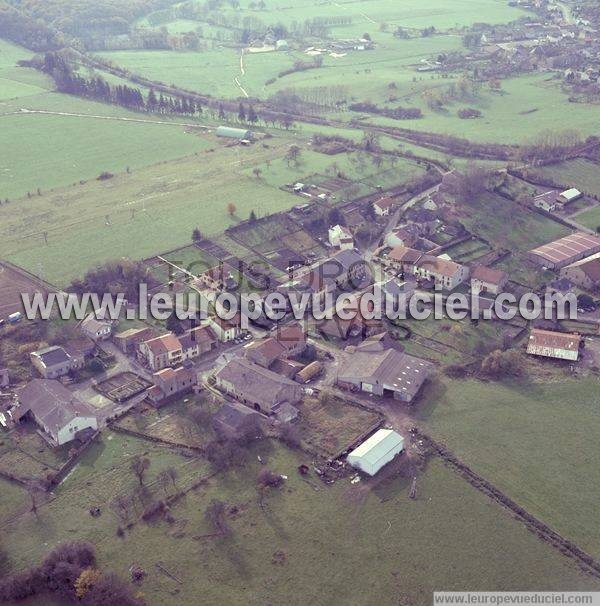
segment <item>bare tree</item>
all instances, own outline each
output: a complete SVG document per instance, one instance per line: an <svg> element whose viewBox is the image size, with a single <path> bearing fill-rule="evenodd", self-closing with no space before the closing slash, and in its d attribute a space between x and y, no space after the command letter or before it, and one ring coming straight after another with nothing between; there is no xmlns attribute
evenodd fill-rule
<svg viewBox="0 0 600 606"><path fill-rule="evenodd" d="M169 477L174 487L176 486L176 481L178 476L178 472L177 471L174 467L170 466L165 470Z"/></svg>
<svg viewBox="0 0 600 606"><path fill-rule="evenodd" d="M227 505L225 502L215 499L208 505L205 511L205 517L214 529L216 531L223 536L228 535L231 531L226 519L227 509Z"/></svg>
<svg viewBox="0 0 600 606"><path fill-rule="evenodd" d="M141 487L144 483L144 477L146 472L149 468L151 463L149 458L138 455L136 455L131 462L130 467L132 471L137 478Z"/></svg>

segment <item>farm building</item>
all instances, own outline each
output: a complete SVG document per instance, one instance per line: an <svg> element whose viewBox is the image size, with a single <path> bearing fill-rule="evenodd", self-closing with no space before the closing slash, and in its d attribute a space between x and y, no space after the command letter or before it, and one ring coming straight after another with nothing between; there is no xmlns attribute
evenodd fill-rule
<svg viewBox="0 0 600 606"><path fill-rule="evenodd" d="M247 129L243 129L225 126L219 126L216 131L216 136L226 138L240 140L240 141L244 140L249 141L253 140L254 135L252 131Z"/></svg>
<svg viewBox="0 0 600 606"><path fill-rule="evenodd" d="M580 335L550 331L538 329L533 329L530 334L527 346L527 353L533 355L573 361L577 361L584 341Z"/></svg>
<svg viewBox="0 0 600 606"><path fill-rule="evenodd" d="M572 283L584 289L593 290L600 288L600 253L590 256L565 267L560 271L560 276L567 279Z"/></svg>
<svg viewBox="0 0 600 606"><path fill-rule="evenodd" d="M345 359L340 362L337 378L337 383L340 387L354 391L359 391L380 396L391 396L396 399L406 402L411 402L415 397L427 379L432 375L434 367L431 363L398 351L394 349L388 349L380 351L366 351L358 349L353 353L349 353Z"/></svg>
<svg viewBox="0 0 600 606"><path fill-rule="evenodd" d="M471 277L471 289L474 294L487 293L498 295L507 283L508 281L508 276L506 272L499 270L483 266L478 266L473 269Z"/></svg>
<svg viewBox="0 0 600 606"><path fill-rule="evenodd" d="M215 430L221 435L228 438L238 438L244 436L259 436L261 432L261 415L252 409L237 402L226 402L215 414L213 418L213 425Z"/></svg>
<svg viewBox="0 0 600 606"><path fill-rule="evenodd" d="M270 337L265 339L251 343L245 349L246 357L253 362L265 368L269 368L276 360L283 356L285 349L275 338Z"/></svg>
<svg viewBox="0 0 600 606"><path fill-rule="evenodd" d="M567 189L569 190L561 192L557 198L557 203L562 207L563 207L581 198L583 194L578 190L574 188Z"/></svg>
<svg viewBox="0 0 600 606"><path fill-rule="evenodd" d="M42 429L48 441L54 446L62 445L80 437L83 430L98 430L98 421L93 408L78 399L58 381L42 379L34 379L17 393L19 406L10 414L15 422L30 416Z"/></svg>
<svg viewBox="0 0 600 606"><path fill-rule="evenodd" d="M72 367L72 359L62 347L54 346L30 353L30 359L33 365L42 377L46 379L56 379L69 373Z"/></svg>
<svg viewBox="0 0 600 606"><path fill-rule="evenodd" d="M233 358L215 374L216 386L222 391L234 397L243 403L252 407L256 410L269 415L275 414L281 405L285 402L293 405L299 403L303 397L303 390L298 384L269 370L242 358Z"/></svg>
<svg viewBox="0 0 600 606"><path fill-rule="evenodd" d="M309 383L313 379L317 377L323 370L323 365L319 360L315 360L300 371L296 374L295 379L298 383L304 384Z"/></svg>
<svg viewBox="0 0 600 606"><path fill-rule="evenodd" d="M404 445L404 438L396 432L390 429L380 429L347 455L347 459L348 463L357 469L371 476L373 476L387 464L393 460L403 449Z"/></svg>
<svg viewBox="0 0 600 606"><path fill-rule="evenodd" d="M531 260L547 268L552 269L559 270L580 260L600 252L600 237L580 232L570 235L532 250L528 253Z"/></svg>

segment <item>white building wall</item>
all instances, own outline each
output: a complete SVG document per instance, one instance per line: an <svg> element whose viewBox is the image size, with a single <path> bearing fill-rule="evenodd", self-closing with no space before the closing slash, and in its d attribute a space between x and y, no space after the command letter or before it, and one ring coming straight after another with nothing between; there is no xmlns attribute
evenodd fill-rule
<svg viewBox="0 0 600 606"><path fill-rule="evenodd" d="M354 467L371 476L375 475L380 470L386 465L393 460L395 456L403 451L403 439L394 447L374 462L370 462L365 457L353 455L351 452L347 458L348 462Z"/></svg>
<svg viewBox="0 0 600 606"><path fill-rule="evenodd" d="M58 445L62 445L71 441L75 438L75 434L79 431L89 428L94 430L98 429L97 419L94 417L79 417L74 419L57 432L57 439Z"/></svg>

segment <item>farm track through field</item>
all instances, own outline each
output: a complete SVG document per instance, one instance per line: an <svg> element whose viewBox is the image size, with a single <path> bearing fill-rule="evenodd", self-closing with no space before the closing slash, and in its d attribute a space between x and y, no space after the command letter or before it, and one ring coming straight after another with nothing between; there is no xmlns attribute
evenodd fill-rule
<svg viewBox="0 0 600 606"><path fill-rule="evenodd" d="M395 127L378 126L365 122L357 122L355 128L372 130L427 148L452 154L457 157L476 158L480 159L505 161L513 156L519 150L518 146L504 145L496 145L496 151L491 150L489 145L476 143L469 141L469 150L458 149L449 143L444 141L442 136L436 133L430 133ZM96 57L92 57L79 53L80 60L86 65L100 69L141 86L152 88L157 91L176 96L186 96L209 107L220 108L231 113L237 114L239 107L238 101L229 99L221 99L197 92L167 85L130 72L107 63ZM267 120L293 120L303 123L343 129L349 129L349 123L302 114L278 111L256 98L255 109Z"/></svg>
<svg viewBox="0 0 600 606"><path fill-rule="evenodd" d="M511 498L490 482L478 474L462 461L444 445L437 442L426 434L422 433L417 429L417 436L425 441L441 459L475 488L514 514L514 518L524 524L527 529L566 556L576 561L582 570L590 575L600 579L600 561L596 560L577 545L564 537L516 503Z"/></svg>
<svg viewBox="0 0 600 606"><path fill-rule="evenodd" d="M162 125L181 126L191 128L199 128L208 130L212 127L196 123L186 123L167 121L151 120L147 120L139 118L131 118L99 115L52 111L46 110L34 110L23 108L21 110L5 114L1 114L0 117L4 117L18 115L27 115L36 114L71 117L106 120L128 122L153 124Z"/></svg>

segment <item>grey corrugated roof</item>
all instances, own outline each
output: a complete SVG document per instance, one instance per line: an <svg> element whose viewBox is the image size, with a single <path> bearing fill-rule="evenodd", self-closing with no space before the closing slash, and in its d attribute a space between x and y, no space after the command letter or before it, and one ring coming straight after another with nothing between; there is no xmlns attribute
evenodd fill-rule
<svg viewBox="0 0 600 606"><path fill-rule="evenodd" d="M435 366L429 362L393 349L388 349L381 351L362 351L358 350L354 353L347 356L345 360L340 363L338 378L342 382L346 380L358 381L368 383L378 383L384 385L388 388L405 394L411 399L416 395L423 383L429 377Z"/></svg>
<svg viewBox="0 0 600 606"><path fill-rule="evenodd" d="M297 383L242 358L234 358L215 375L218 380L223 380L234 385L237 394L240 398L259 403L266 409L270 409L276 404L287 400L296 403L302 399L302 390Z"/></svg>
<svg viewBox="0 0 600 606"><path fill-rule="evenodd" d="M69 362L70 358L66 351L61 347L54 346L32 353L39 358L46 367L50 367L59 364Z"/></svg>

